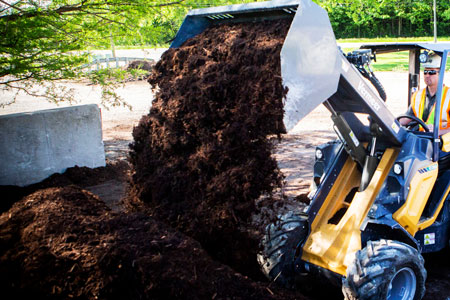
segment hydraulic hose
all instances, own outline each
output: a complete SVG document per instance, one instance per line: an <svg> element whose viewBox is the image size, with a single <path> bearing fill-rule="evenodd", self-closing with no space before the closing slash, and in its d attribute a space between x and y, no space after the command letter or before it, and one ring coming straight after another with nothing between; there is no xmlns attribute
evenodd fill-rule
<svg viewBox="0 0 450 300"><path fill-rule="evenodd" d="M375 54L373 57L370 50L356 50L352 52L345 55L348 61L354 65L365 78L369 80L376 89L383 101L386 101L387 97L386 92L380 81L376 77L373 72L370 66L371 61L376 59Z"/></svg>
<svg viewBox="0 0 450 300"><path fill-rule="evenodd" d="M358 69L363 76L370 81L377 91L383 101L386 101L387 97L386 92L384 88L381 83L372 71L368 71L363 67L358 67Z"/></svg>

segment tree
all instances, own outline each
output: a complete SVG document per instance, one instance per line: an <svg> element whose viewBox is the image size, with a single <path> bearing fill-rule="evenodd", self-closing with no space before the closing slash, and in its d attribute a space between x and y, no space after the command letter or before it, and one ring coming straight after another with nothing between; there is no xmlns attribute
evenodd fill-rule
<svg viewBox="0 0 450 300"><path fill-rule="evenodd" d="M353 1L349 0L313 0L327 10L337 37L351 37L362 36L366 37L389 36L433 36L432 10L433 0L357 0ZM445 36L450 30L450 2L447 0L437 0L438 33Z"/></svg>
<svg viewBox="0 0 450 300"><path fill-rule="evenodd" d="M105 46L111 33L134 35L134 28L147 14L163 7L182 3L182 0L177 1L121 0L16 0L0 0L0 86L5 89L25 92L32 95L45 97L52 101L74 100L73 93L55 84L60 79L77 79L84 76L80 66L88 61L88 53L85 49ZM124 104L111 89L121 76L126 76L122 71L92 74L91 79L103 86L103 102L113 105Z"/></svg>
<svg viewBox="0 0 450 300"><path fill-rule="evenodd" d="M73 93L56 84L60 79L73 80L86 76L79 67L88 61L89 57L88 49L109 47L111 42L124 45L137 44L155 44L170 41L174 36L187 10L199 4L213 3L218 5L241 1L225 1L221 0L200 2L192 0L0 0L0 88L23 92L46 98L52 101L70 101L74 99ZM118 70L97 72L88 75L93 82L101 85L103 89L103 102L108 105L126 104L114 93L114 88L126 74Z"/></svg>

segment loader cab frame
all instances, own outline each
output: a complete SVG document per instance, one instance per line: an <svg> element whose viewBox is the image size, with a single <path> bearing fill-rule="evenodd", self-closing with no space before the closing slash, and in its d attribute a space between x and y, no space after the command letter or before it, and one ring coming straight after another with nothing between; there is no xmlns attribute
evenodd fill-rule
<svg viewBox="0 0 450 300"><path fill-rule="evenodd" d="M375 55L394 52L409 51L408 85L407 89L408 107L411 103L411 98L414 92L420 89L420 55L423 51L434 52L442 57L438 83L438 88L436 94L435 116L434 125L432 136L433 142L433 161L438 161L440 156L441 140L439 137L439 120L441 103L443 92L443 88L445 73L445 69L450 51L450 43L387 43L383 44L365 44L361 46L361 49L370 49Z"/></svg>

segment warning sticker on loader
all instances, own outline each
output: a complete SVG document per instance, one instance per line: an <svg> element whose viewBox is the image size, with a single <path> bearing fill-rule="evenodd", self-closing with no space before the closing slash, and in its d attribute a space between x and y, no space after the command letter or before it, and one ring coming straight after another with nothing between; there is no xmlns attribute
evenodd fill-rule
<svg viewBox="0 0 450 300"><path fill-rule="evenodd" d="M430 245L435 244L435 233L428 233L424 235L424 245Z"/></svg>
<svg viewBox="0 0 450 300"><path fill-rule="evenodd" d="M356 147L360 146L359 145L359 140L358 140L353 132L354 131L350 131L349 135L353 142Z"/></svg>
<svg viewBox="0 0 450 300"><path fill-rule="evenodd" d="M395 133L398 133L400 129L398 125L394 122L391 126L391 127Z"/></svg>

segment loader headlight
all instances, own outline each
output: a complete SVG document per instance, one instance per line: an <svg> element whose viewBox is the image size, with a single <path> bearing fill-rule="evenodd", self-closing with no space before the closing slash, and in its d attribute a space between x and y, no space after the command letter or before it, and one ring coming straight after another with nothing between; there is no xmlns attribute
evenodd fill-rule
<svg viewBox="0 0 450 300"><path fill-rule="evenodd" d="M428 60L429 56L427 51L422 52L419 56L419 59L420 63L426 63Z"/></svg>
<svg viewBox="0 0 450 300"><path fill-rule="evenodd" d="M315 156L317 160L319 160L323 158L323 154L322 150L318 149L316 149Z"/></svg>
<svg viewBox="0 0 450 300"><path fill-rule="evenodd" d="M402 172L402 166L400 164L396 163L395 165L394 163L394 167L393 170L396 175L400 175Z"/></svg>

